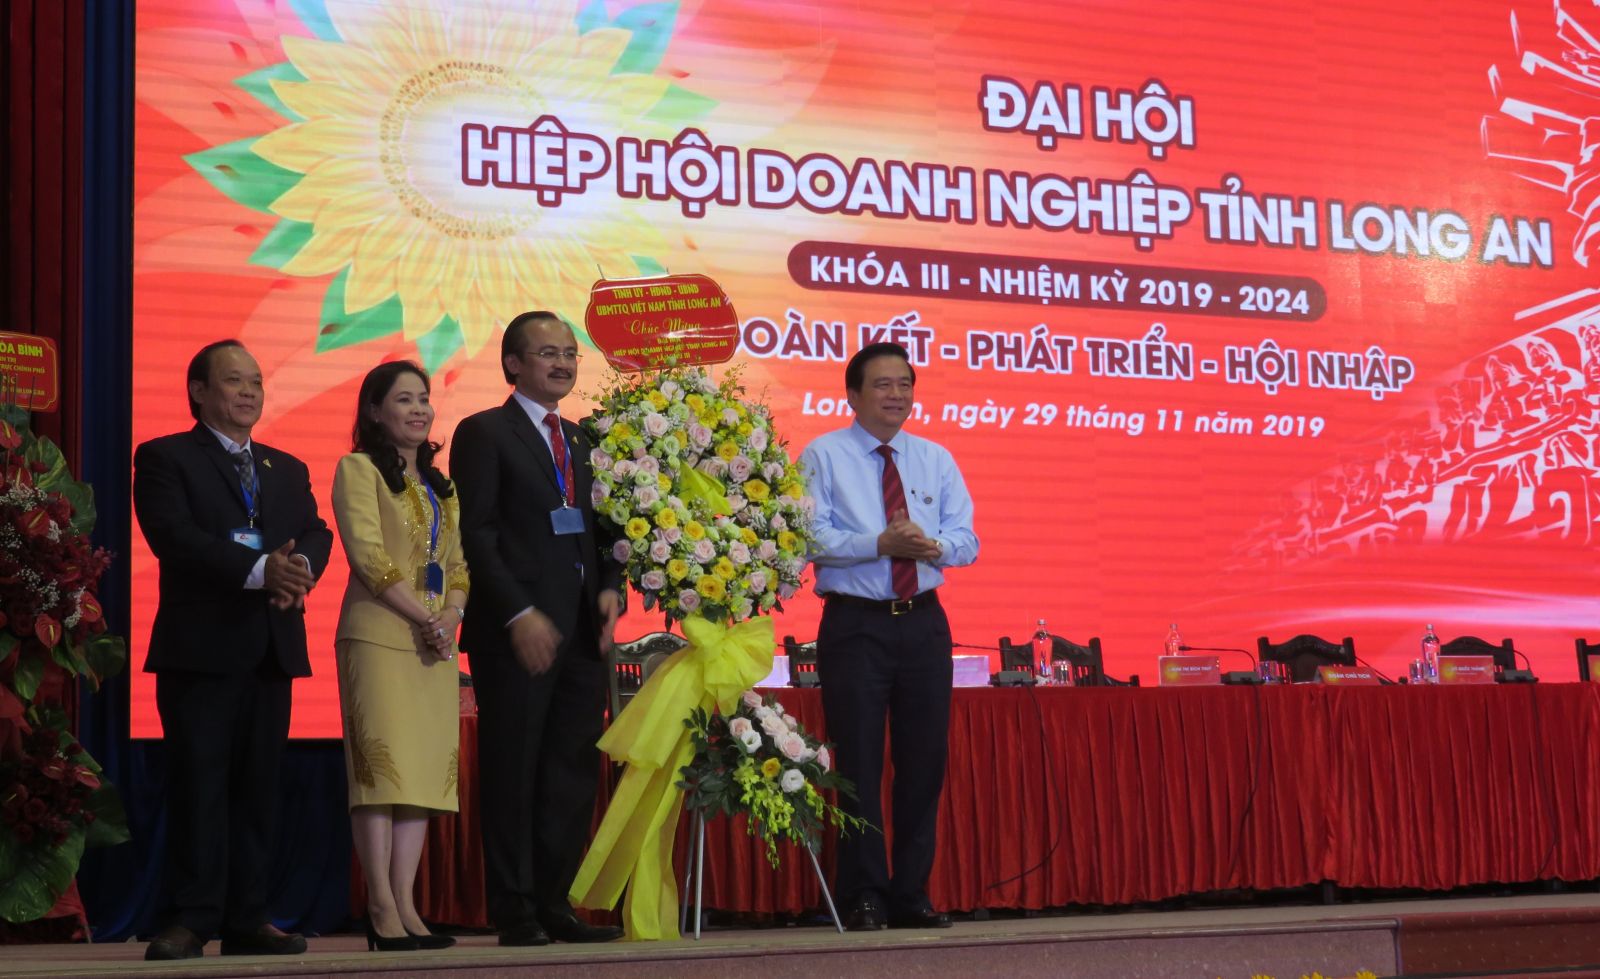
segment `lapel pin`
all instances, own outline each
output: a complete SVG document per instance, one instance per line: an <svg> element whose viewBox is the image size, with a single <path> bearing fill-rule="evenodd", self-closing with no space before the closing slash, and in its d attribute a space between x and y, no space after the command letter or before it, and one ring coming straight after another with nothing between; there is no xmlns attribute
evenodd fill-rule
<svg viewBox="0 0 1600 979"><path fill-rule="evenodd" d="M270 457L264 457L261 461L262 465L268 469L272 468L272 465Z"/></svg>

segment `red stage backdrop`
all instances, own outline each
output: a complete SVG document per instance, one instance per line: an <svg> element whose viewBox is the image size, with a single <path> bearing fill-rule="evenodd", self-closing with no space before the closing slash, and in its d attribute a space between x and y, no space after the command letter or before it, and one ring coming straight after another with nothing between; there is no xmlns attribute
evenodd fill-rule
<svg viewBox="0 0 1600 979"><path fill-rule="evenodd" d="M1594 626L1600 330L1594 117L1600 116L1600 15L1578 2L1435 4L1344 2L917 2L909 0L590 0L138 0L134 440L188 427L181 369L201 343L235 335L263 362L269 393L258 437L306 459L325 503L335 460L346 451L359 377L384 358L416 357L434 371L439 435L507 394L496 362L501 325L520 310L548 306L579 324L593 280L670 272L712 275L740 312L745 381L771 401L793 449L843 422L843 362L866 341L896 338L914 353L920 402L910 429L953 450L977 500L980 563L951 576L947 596L957 642L985 645L1029 633L1038 617L1069 638L1103 637L1109 671L1150 676L1169 620L1195 645L1250 646L1259 634L1353 635L1363 656L1401 674L1427 622L1443 636L1513 637L1548 680L1573 677L1572 639ZM339 734L330 635L347 569L336 558L308 611L317 677L296 687L295 735ZM153 559L134 541L135 663L155 604ZM135 673L133 734L158 734L149 678ZM819 608L809 595L782 615L778 633L811 638ZM605 363L592 353L580 371L591 392ZM634 614L624 637L658 624Z"/></svg>

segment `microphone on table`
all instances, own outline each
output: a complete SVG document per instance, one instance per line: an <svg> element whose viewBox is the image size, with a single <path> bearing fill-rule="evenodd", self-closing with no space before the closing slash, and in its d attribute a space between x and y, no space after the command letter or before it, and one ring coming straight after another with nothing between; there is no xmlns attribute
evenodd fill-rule
<svg viewBox="0 0 1600 979"><path fill-rule="evenodd" d="M1185 652L1224 652L1244 654L1252 663L1252 671L1230 671L1222 675L1221 682L1226 685L1262 685L1267 681L1261 676L1256 656L1247 649L1236 647L1202 647L1180 644L1179 650Z"/></svg>
<svg viewBox="0 0 1600 979"><path fill-rule="evenodd" d="M1537 683L1538 679L1532 669L1531 662L1525 654L1513 647L1512 651L1517 656L1521 658L1527 669L1518 669L1502 670L1496 677L1496 683Z"/></svg>

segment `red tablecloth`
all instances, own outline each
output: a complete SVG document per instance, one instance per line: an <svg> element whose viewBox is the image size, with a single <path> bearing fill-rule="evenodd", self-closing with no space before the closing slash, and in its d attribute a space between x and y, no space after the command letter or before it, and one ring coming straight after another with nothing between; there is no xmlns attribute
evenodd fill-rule
<svg viewBox="0 0 1600 979"><path fill-rule="evenodd" d="M1344 886L1446 888L1477 883L1600 878L1600 773L1600 684L1551 684L1526 687L1271 687L1267 688L957 689L952 709L950 768L939 816L940 851L930 884L930 899L941 909L1131 903L1228 888L1273 889L1330 880ZM433 820L418 883L419 911L431 921L485 926L480 845L476 829L476 719L462 717L461 814ZM820 907L820 893L803 853L791 850L775 872L741 824L717 819L708 830L706 902L709 907L752 912L799 912ZM818 691L784 689L779 698L812 730L825 733ZM365 907L358 874L353 907ZM679 841L680 881L687 838Z"/></svg>

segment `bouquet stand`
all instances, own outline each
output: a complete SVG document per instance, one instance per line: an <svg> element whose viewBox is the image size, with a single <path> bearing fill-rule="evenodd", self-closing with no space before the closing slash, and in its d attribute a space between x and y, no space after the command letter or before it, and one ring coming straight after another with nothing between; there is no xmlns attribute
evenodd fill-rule
<svg viewBox="0 0 1600 979"><path fill-rule="evenodd" d="M698 941L701 936L701 923L703 914L702 889L704 877L705 817L703 812L695 812L692 825L694 842L692 861L686 870L680 907L679 934L687 934L687 917L689 913L689 891L692 882L694 890L694 938ZM844 930L833 900L824 874L818 860L814 843L808 840L804 846L815 874L830 916L838 933L843 934Z"/></svg>

